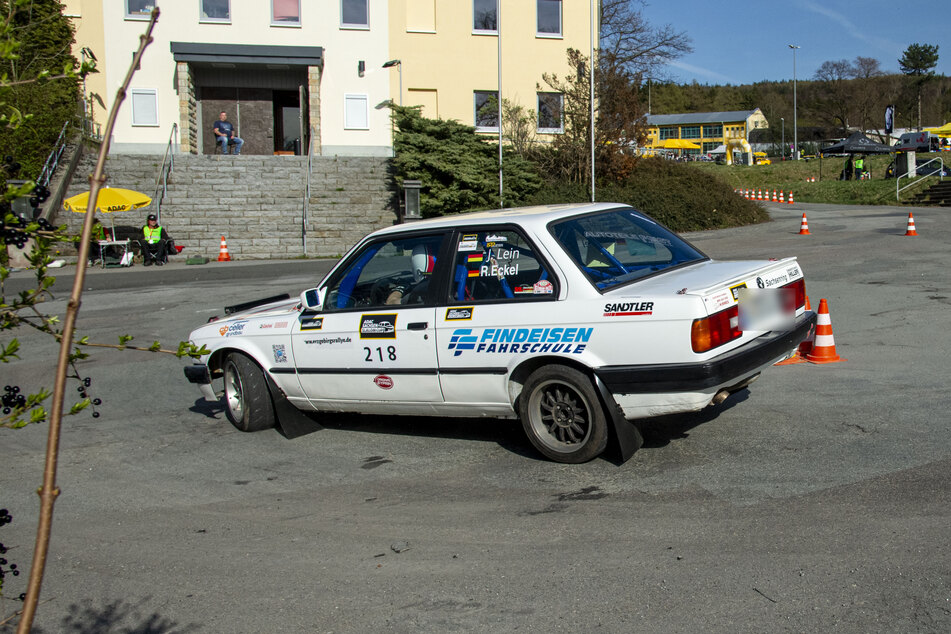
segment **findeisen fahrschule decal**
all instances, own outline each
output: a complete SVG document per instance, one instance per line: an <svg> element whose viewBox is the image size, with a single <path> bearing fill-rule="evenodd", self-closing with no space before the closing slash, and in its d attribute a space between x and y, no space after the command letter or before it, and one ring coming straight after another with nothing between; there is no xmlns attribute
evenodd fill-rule
<svg viewBox="0 0 951 634"><path fill-rule="evenodd" d="M453 356L459 356L465 351L472 351L476 353L507 353L511 354L522 353L556 353L579 354L583 352L595 328L556 327L554 328L483 328L480 334L477 329L467 328L455 329L451 335L447 350L453 350Z"/></svg>
<svg viewBox="0 0 951 634"><path fill-rule="evenodd" d="M652 315L654 302L628 302L626 303L608 303L604 305L604 311L603 316L608 317L635 316L643 316Z"/></svg>
<svg viewBox="0 0 951 634"><path fill-rule="evenodd" d="M360 324L360 339L396 339L396 324L397 314L381 314L361 315Z"/></svg>

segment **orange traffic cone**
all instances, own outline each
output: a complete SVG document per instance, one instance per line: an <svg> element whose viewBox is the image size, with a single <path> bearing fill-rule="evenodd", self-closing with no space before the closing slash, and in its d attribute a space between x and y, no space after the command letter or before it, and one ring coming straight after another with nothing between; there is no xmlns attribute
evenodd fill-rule
<svg viewBox="0 0 951 634"><path fill-rule="evenodd" d="M793 204L794 202L793 198L793 194L791 191L788 197L788 204Z"/></svg>
<svg viewBox="0 0 951 634"><path fill-rule="evenodd" d="M805 213L803 213L801 221L801 227L798 235L811 235L808 226L807 218Z"/></svg>
<svg viewBox="0 0 951 634"><path fill-rule="evenodd" d="M772 200L773 202L777 202L778 200L777 196L777 192L774 188L772 195Z"/></svg>
<svg viewBox="0 0 951 634"><path fill-rule="evenodd" d="M225 238L222 234L221 241L220 250L218 260L220 262L231 261L231 259L226 242Z"/></svg>
<svg viewBox="0 0 951 634"><path fill-rule="evenodd" d="M916 231L915 222L911 211L908 216L906 233L903 235L908 236L916 236L918 235Z"/></svg>
<svg viewBox="0 0 951 634"><path fill-rule="evenodd" d="M758 192L757 200L763 200L762 191L763 190L759 189Z"/></svg>
<svg viewBox="0 0 951 634"><path fill-rule="evenodd" d="M844 361L836 352L830 316L826 299L821 298L818 313L816 329L812 352L806 355L806 360L813 363L820 364Z"/></svg>
<svg viewBox="0 0 951 634"><path fill-rule="evenodd" d="M781 203L785 203L784 194L783 190L780 190L779 195L779 202Z"/></svg>

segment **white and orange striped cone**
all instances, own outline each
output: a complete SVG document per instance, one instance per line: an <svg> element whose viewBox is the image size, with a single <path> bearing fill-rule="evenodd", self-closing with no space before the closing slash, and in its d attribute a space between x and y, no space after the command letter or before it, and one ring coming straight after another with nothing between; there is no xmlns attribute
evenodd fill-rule
<svg viewBox="0 0 951 634"><path fill-rule="evenodd" d="M910 212L908 216L906 233L903 235L908 236L918 236L915 225L915 221L911 212Z"/></svg>
<svg viewBox="0 0 951 634"><path fill-rule="evenodd" d="M783 190L780 190L779 195L779 202L781 203L785 203L784 194Z"/></svg>
<svg viewBox="0 0 951 634"><path fill-rule="evenodd" d="M774 364L778 366L805 363L806 361L805 356L812 351L814 343L815 333L813 329L807 338L801 342L796 351L788 358ZM811 308L809 297L805 297L805 310L810 312Z"/></svg>
<svg viewBox="0 0 951 634"><path fill-rule="evenodd" d="M777 202L778 200L777 196L777 192L774 188L772 195L772 200L773 202Z"/></svg>
<svg viewBox="0 0 951 634"><path fill-rule="evenodd" d="M222 234L221 239L220 250L218 260L220 262L231 261L231 259L226 242L225 238Z"/></svg>
<svg viewBox="0 0 951 634"><path fill-rule="evenodd" d="M762 191L760 188L758 191L757 200L763 200Z"/></svg>
<svg viewBox="0 0 951 634"><path fill-rule="evenodd" d="M807 220L806 213L803 213L801 221L801 225L799 235L811 235L809 229Z"/></svg>
<svg viewBox="0 0 951 634"><path fill-rule="evenodd" d="M792 204L794 203L792 190L790 192L788 198L788 204Z"/></svg>
<svg viewBox="0 0 951 634"><path fill-rule="evenodd" d="M823 364L844 361L836 352L830 315L826 299L821 299L818 312L814 343L812 352L806 355L806 360L812 363Z"/></svg>

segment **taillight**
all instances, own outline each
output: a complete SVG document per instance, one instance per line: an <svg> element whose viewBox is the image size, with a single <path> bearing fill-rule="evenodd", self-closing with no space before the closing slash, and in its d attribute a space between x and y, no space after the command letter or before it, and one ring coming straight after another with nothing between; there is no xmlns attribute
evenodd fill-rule
<svg viewBox="0 0 951 634"><path fill-rule="evenodd" d="M800 308L805 306L806 291L804 278L801 278L780 288L790 289L793 291L787 295L793 303L793 306L787 308L792 312L794 312Z"/></svg>
<svg viewBox="0 0 951 634"><path fill-rule="evenodd" d="M697 353L705 352L729 342L742 336L742 332L739 328L738 306L734 305L729 308L701 319L694 320L691 329L691 343L693 351Z"/></svg>

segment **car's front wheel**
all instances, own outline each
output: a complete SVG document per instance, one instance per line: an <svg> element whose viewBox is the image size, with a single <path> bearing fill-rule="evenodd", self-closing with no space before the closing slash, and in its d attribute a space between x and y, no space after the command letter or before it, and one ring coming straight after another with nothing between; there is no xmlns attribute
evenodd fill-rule
<svg viewBox="0 0 951 634"><path fill-rule="evenodd" d="M224 403L227 416L234 426L241 431L248 432L258 431L274 427L275 419L273 404L263 371L251 358L241 352L231 352L225 358L223 367L224 373Z"/></svg>
<svg viewBox="0 0 951 634"><path fill-rule="evenodd" d="M564 366L545 366L533 372L525 383L519 399L519 414L526 434L533 445L548 458L562 463L580 463L588 461L600 455L606 449L608 434L605 414L590 379L580 371Z"/></svg>

